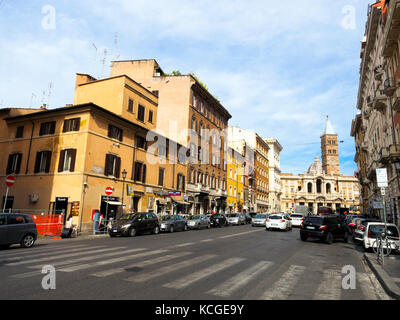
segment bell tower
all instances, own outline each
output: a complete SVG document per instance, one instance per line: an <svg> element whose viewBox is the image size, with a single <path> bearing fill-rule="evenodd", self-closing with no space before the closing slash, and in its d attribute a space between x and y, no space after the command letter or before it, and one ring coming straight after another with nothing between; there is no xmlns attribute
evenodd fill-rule
<svg viewBox="0 0 400 320"><path fill-rule="evenodd" d="M329 175L340 175L339 164L339 158L338 139L337 135L334 130L328 116L327 115L325 127L322 137L321 135L321 149L322 167L324 172Z"/></svg>

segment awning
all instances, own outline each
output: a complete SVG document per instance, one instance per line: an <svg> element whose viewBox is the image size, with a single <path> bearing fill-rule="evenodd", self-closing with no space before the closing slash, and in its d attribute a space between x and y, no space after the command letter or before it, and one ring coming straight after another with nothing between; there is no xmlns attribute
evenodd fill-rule
<svg viewBox="0 0 400 320"><path fill-rule="evenodd" d="M114 201L108 201L105 203L108 203L110 205L122 206L124 205L120 202Z"/></svg>
<svg viewBox="0 0 400 320"><path fill-rule="evenodd" d="M190 205L191 203L184 201L180 201L172 200L175 202L182 205Z"/></svg>
<svg viewBox="0 0 400 320"><path fill-rule="evenodd" d="M159 204L164 205L168 204L167 203L167 200L165 199L157 199L155 200L159 202Z"/></svg>

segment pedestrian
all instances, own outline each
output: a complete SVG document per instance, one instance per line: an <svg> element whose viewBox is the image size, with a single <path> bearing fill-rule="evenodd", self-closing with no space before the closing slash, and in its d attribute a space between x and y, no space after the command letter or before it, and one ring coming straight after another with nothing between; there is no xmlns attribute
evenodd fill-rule
<svg viewBox="0 0 400 320"><path fill-rule="evenodd" d="M72 220L72 214L70 214L67 220L64 228L61 235L62 238L70 238L73 230Z"/></svg>
<svg viewBox="0 0 400 320"><path fill-rule="evenodd" d="M99 225L100 211L96 209L93 209L92 213L93 227L93 233L94 235L97 234L99 227Z"/></svg>

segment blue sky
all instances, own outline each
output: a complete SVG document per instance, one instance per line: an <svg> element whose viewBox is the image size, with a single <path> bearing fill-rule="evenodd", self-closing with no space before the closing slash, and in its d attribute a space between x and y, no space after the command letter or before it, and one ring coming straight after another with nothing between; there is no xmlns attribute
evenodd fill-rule
<svg viewBox="0 0 400 320"><path fill-rule="evenodd" d="M281 172L303 173L320 153L319 142L327 114L343 143L340 147L341 173L352 175L356 169L354 159L354 140L350 136L351 120L355 117L360 63L360 41L364 35L368 1L344 1L312 0L294 1L180 0L159 1L131 0L74 0L44 1L0 0L0 107L38 107L44 102L53 108L72 103L75 73L89 73L96 77L107 77L109 73L109 61L117 59L156 59L166 73L177 69L185 74L193 71L233 116L229 124L254 130L264 137L276 137L284 148L281 154ZM49 12L42 9L50 5L55 11L55 24L48 28ZM107 50L105 65L103 69L104 50ZM52 85L50 100L48 96L50 81Z"/></svg>

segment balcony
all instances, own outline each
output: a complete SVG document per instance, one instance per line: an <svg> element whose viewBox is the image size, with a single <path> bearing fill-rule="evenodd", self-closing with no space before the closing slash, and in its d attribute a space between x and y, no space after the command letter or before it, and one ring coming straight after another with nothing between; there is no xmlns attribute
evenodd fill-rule
<svg viewBox="0 0 400 320"><path fill-rule="evenodd" d="M399 112L400 110L400 88L397 88L392 98L392 107L394 111Z"/></svg>
<svg viewBox="0 0 400 320"><path fill-rule="evenodd" d="M366 141L363 141L360 146L361 150L369 152L368 151L368 143L367 145Z"/></svg>
<svg viewBox="0 0 400 320"><path fill-rule="evenodd" d="M396 84L394 79L392 78L387 78L384 83L384 87L383 92L385 95L390 97L393 96L393 95L396 90Z"/></svg>
<svg viewBox="0 0 400 320"><path fill-rule="evenodd" d="M374 69L374 77L376 81L382 81L382 78L384 74L384 70L383 70L382 66L379 66Z"/></svg>
<svg viewBox="0 0 400 320"><path fill-rule="evenodd" d="M190 192L200 192L200 189L198 184L194 184L188 183L187 186L187 191Z"/></svg>
<svg viewBox="0 0 400 320"><path fill-rule="evenodd" d="M373 103L372 105L373 109L380 112L384 112L386 110L387 106L387 97L378 93L373 99Z"/></svg>
<svg viewBox="0 0 400 320"><path fill-rule="evenodd" d="M387 18L386 25L384 30L383 43L384 44L383 49L383 55L386 57L390 57L395 51L397 47L396 43L397 43L400 33L400 0L391 0L388 6Z"/></svg>

